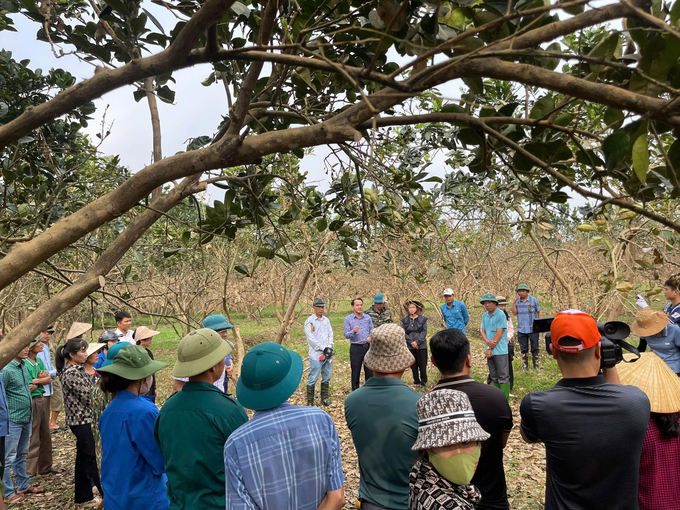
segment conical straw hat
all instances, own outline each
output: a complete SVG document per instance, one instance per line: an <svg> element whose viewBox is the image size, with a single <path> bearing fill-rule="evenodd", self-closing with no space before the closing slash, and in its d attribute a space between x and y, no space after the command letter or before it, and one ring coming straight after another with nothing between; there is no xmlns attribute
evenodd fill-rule
<svg viewBox="0 0 680 510"><path fill-rule="evenodd" d="M649 398L652 412L659 413L671 413L680 412L680 379L666 363L655 353L641 353L640 359L631 363L622 363L617 366L617 371L622 384L635 386L642 390ZM629 360L636 356L627 353L624 359Z"/></svg>
<svg viewBox="0 0 680 510"><path fill-rule="evenodd" d="M92 324L78 322L74 322L70 328L66 336L66 340L68 340L79 337L83 335L92 329Z"/></svg>

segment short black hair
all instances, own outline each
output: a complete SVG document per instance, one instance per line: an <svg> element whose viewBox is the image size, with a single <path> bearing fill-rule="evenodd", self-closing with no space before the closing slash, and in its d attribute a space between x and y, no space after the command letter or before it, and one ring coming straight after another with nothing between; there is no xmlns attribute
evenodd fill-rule
<svg viewBox="0 0 680 510"><path fill-rule="evenodd" d="M470 344L464 332L455 328L441 330L433 335L430 341L430 349L435 362L440 372L447 374L456 374L462 371L464 367L466 358L470 353Z"/></svg>
<svg viewBox="0 0 680 510"><path fill-rule="evenodd" d="M356 298L351 301L351 304L352 308L355 304L355 301L361 301L362 305L363 303L363 299L361 298Z"/></svg>
<svg viewBox="0 0 680 510"><path fill-rule="evenodd" d="M680 291L680 274L675 274L665 281L664 286L666 286L676 291Z"/></svg>
<svg viewBox="0 0 680 510"><path fill-rule="evenodd" d="M115 394L121 391L126 390L133 381L124 378L118 375L106 372L100 372L101 377L99 382L101 390L106 393Z"/></svg>
<svg viewBox="0 0 680 510"><path fill-rule="evenodd" d="M122 321L123 319L127 318L131 318L131 314L129 312L123 311L119 311L115 313L115 322L118 323Z"/></svg>

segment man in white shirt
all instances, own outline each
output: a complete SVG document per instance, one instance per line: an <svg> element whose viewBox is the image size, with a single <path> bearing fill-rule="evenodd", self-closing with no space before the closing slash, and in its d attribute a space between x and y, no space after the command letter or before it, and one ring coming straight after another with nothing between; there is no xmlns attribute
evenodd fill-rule
<svg viewBox="0 0 680 510"><path fill-rule="evenodd" d="M127 342L133 345L137 345L133 337L133 331L131 328L131 316L129 312L123 311L118 311L115 315L115 319L117 326L117 328L115 332L121 334L120 341L123 342Z"/></svg>
<svg viewBox="0 0 680 510"><path fill-rule="evenodd" d="M313 302L313 314L304 322L304 329L309 348L309 373L307 385L307 405L313 407L314 403L316 382L321 374L321 404L330 405L330 396L329 385L332 373L332 366L333 334L329 319L323 315L325 304L322 298L316 297Z"/></svg>

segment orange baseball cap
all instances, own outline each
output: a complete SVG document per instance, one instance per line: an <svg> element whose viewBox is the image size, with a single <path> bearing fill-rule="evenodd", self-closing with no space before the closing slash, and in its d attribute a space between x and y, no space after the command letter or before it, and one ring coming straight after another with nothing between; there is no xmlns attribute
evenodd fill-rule
<svg viewBox="0 0 680 510"><path fill-rule="evenodd" d="M550 329L551 337L551 341L554 348L560 351L570 353L576 353L594 346L600 341L601 336L594 318L582 311L572 309L558 313L552 322ZM570 337L581 341L581 345L568 346L558 344L559 340L565 337Z"/></svg>

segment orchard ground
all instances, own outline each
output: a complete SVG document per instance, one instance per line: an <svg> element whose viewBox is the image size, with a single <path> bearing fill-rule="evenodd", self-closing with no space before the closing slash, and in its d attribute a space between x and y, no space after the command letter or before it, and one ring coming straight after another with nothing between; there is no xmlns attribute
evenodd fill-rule
<svg viewBox="0 0 680 510"><path fill-rule="evenodd" d="M551 388L561 377L555 361L545 353L543 337L541 335L541 371L522 372L517 342L514 362L515 382L510 403L513 412L515 425L505 451L505 468L511 509L543 509L545 483L545 451L542 445L529 445L522 441L517 426L519 422L519 406L524 395L531 391ZM339 303L337 310L330 310L329 317L334 331L335 351L331 384L332 404L324 409L334 418L341 442L347 503L345 509L355 508L359 484L359 471L355 449L344 418L343 402L350 390L349 342L343 337L343 319L350 311L349 301ZM49 509L73 508L73 469L75 458L75 438L69 430L52 434L55 464L60 473L37 478L37 483L46 490L46 494L29 497L23 504L8 506L12 508ZM173 380L171 371L176 358L176 348L180 339L171 326L160 325L161 334L155 337L151 347L156 358L169 364L157 374L159 406L171 395ZM233 315L234 321L239 328L246 350L256 344L274 340L279 324L272 308L264 311L261 325L245 316ZM467 330L471 343L473 365L472 376L479 382L485 381L488 372L483 354L484 345L479 334L479 327L483 310L479 303L469 307L470 319ZM285 346L298 352L303 358L307 358L307 346L302 325L307 315L306 310L291 329L290 342ZM428 318L428 339L443 326L437 310L427 307L425 313ZM306 371L299 388L290 400L293 404L306 405ZM430 362L428 366L428 391L440 377L437 370ZM151 323L145 318L133 317L133 327ZM406 370L403 380L412 387L411 370ZM393 308L393 316L400 317L400 311ZM544 316L551 316L550 310L544 308ZM58 420L63 426L63 412ZM94 332L94 338L98 337L100 329Z"/></svg>

